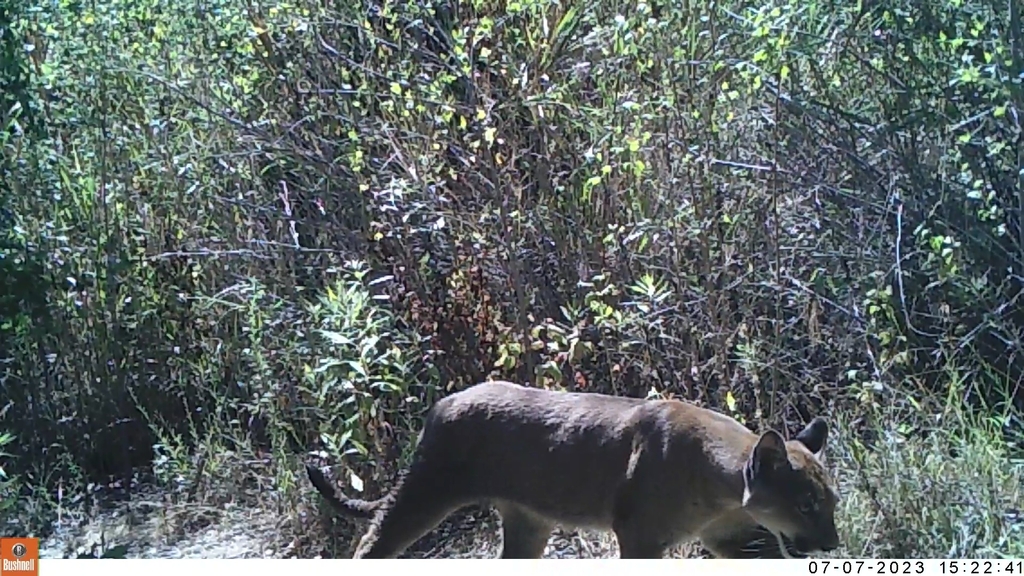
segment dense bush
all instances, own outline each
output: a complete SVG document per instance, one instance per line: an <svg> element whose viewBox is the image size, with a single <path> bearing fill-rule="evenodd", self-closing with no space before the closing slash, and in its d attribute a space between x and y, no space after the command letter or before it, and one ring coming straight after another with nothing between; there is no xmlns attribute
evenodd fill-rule
<svg viewBox="0 0 1024 576"><path fill-rule="evenodd" d="M891 0L869 4L622 1L362 2L329 7L306 0L281 0L259 5L214 0L201 9L163 0L39 4L0 0L2 85L18 88L4 103L0 347L4 367L0 430L15 434L4 470L22 478L24 494L45 500L58 487L98 481L126 485L140 469L183 499L245 499L295 510L298 462L317 454L347 467L351 484L387 482L433 398L493 376L566 389L688 398L729 412L751 424L796 427L822 411L842 422L834 461L844 480L848 554L921 556L1019 554L1019 517L1024 360L1020 357L1023 230L1021 223L1024 34L1015 3L943 2L941 7ZM962 488L985 480L986 491L965 504Z"/></svg>

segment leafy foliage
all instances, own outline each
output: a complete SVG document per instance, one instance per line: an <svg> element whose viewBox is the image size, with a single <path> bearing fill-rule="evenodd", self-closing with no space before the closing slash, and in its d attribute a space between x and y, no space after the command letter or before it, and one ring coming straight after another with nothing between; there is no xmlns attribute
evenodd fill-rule
<svg viewBox="0 0 1024 576"><path fill-rule="evenodd" d="M314 454L343 464L356 491L385 483L434 398L493 376L564 389L691 399L728 412L752 426L796 424L824 411L845 423L839 469L854 481L846 514L863 554L978 555L1003 550L1020 527L1008 512L1019 478L1021 382L1021 215L1024 41L1017 4L955 0L933 6L902 0L845 4L775 0L760 4L574 0L350 2L332 6L306 0L276 0L258 5L218 0L196 7L164 0L116 0L93 6L67 1L36 5L10 0L0 4L0 86L6 86L0 164L0 345L5 373L0 428L16 434L17 472L41 491L90 480L126 487L140 467L180 501L255 501L295 510L298 461ZM992 480L969 523L953 526L954 512L935 514L980 475ZM914 492L931 483L946 483L927 503ZM894 466L916 461L911 475Z"/></svg>

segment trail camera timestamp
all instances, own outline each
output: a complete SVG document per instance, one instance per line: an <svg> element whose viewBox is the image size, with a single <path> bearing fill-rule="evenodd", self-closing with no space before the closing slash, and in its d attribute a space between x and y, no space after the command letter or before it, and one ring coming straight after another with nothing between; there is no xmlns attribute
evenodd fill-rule
<svg viewBox="0 0 1024 576"><path fill-rule="evenodd" d="M808 573L812 575L832 576L863 575L893 576L898 575L915 575L928 573L925 562L920 560L823 560L817 561L813 560L808 563Z"/></svg>
<svg viewBox="0 0 1024 576"><path fill-rule="evenodd" d="M816 576L856 576L860 575L885 576L919 575L936 576L1024 576L1024 560L1013 560L812 560L808 562L808 574Z"/></svg>
<svg viewBox="0 0 1024 576"><path fill-rule="evenodd" d="M1021 575L1024 568L1024 561L1020 560L945 560L939 562L939 574L946 575L965 575L969 576L982 575L1016 576Z"/></svg>

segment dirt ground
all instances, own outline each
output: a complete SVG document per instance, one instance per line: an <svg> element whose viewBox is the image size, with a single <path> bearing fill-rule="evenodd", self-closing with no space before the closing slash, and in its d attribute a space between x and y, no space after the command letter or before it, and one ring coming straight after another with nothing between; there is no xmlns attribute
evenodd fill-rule
<svg viewBox="0 0 1024 576"><path fill-rule="evenodd" d="M328 514L313 510L287 513L226 503L215 507L192 504L173 504L156 491L135 489L129 502L109 503L85 517L68 515L61 519L53 533L41 541L41 558L65 558L119 548L120 558L289 558L346 557L365 525L351 521L330 522ZM500 552L500 521L496 513L481 509L457 512L406 551L405 558L496 558ZM611 534L556 529L543 556L547 558L600 558L617 557L617 546ZM699 547L687 546L674 552L672 556L691 556Z"/></svg>

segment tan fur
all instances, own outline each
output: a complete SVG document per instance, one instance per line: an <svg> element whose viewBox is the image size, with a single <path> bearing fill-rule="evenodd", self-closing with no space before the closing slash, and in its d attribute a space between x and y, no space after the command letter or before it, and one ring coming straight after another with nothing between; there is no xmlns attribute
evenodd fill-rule
<svg viewBox="0 0 1024 576"><path fill-rule="evenodd" d="M374 518L354 557L395 557L457 509L473 503L491 503L501 514L504 540L502 558L540 558L554 525L613 531L623 558L659 558L673 545L697 538L718 557L777 557L834 549L839 543L833 516L838 495L819 458L827 440L828 424L818 417L788 443L774 430L756 435L730 417L680 401L631 399L592 393L553 392L497 381L483 383L439 400L428 413L411 464L390 493L376 501L350 499L339 493L316 467L306 466L312 484L338 510L352 516Z"/></svg>

